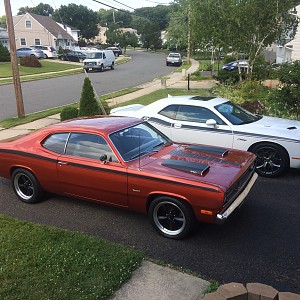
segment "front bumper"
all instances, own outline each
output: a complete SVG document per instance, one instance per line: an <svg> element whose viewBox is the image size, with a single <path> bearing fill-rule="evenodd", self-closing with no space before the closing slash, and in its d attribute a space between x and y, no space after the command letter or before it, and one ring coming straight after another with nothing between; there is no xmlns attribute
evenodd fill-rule
<svg viewBox="0 0 300 300"><path fill-rule="evenodd" d="M255 182L258 176L256 173L255 174L254 172L252 177L241 193L235 200L232 204L223 211L218 214L217 215L216 221L215 223L219 224L223 224L226 220L232 213L232 212L242 204L245 198L248 194Z"/></svg>

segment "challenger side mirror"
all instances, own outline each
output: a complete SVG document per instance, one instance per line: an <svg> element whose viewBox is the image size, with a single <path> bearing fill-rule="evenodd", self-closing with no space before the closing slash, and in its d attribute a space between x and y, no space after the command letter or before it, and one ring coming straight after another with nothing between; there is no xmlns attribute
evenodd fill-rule
<svg viewBox="0 0 300 300"><path fill-rule="evenodd" d="M206 125L212 127L217 128L218 127L217 124L216 120L212 119L208 119L206 122Z"/></svg>
<svg viewBox="0 0 300 300"><path fill-rule="evenodd" d="M106 154L102 154L100 157L100 161L104 163L104 165L107 161L107 155Z"/></svg>

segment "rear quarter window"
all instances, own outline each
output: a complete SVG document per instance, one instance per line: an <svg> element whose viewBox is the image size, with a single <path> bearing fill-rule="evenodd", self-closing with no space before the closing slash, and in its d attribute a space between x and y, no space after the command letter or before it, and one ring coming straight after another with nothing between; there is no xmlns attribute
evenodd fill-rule
<svg viewBox="0 0 300 300"><path fill-rule="evenodd" d="M57 134L53 134L44 139L42 143L41 144L43 147L49 150L59 154L63 154L64 153L67 139L68 139L69 133L55 133Z"/></svg>

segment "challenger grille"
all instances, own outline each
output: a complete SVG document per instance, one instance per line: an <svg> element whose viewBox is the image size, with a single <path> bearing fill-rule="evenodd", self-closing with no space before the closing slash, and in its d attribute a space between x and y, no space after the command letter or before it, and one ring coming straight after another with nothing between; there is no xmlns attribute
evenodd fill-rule
<svg viewBox="0 0 300 300"><path fill-rule="evenodd" d="M250 180L255 170L255 162L253 162L250 166L240 178L228 189L225 195L225 198L223 207L227 205L229 203L233 202L243 190L244 188Z"/></svg>

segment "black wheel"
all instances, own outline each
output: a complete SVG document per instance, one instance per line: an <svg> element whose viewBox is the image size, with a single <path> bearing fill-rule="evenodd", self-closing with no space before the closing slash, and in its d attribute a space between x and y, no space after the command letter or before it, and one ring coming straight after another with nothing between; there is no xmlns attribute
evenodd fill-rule
<svg viewBox="0 0 300 300"><path fill-rule="evenodd" d="M39 183L35 177L32 173L24 169L19 168L14 171L12 175L12 186L14 191L20 200L26 203L28 203L32 204L41 201L44 193Z"/></svg>
<svg viewBox="0 0 300 300"><path fill-rule="evenodd" d="M66 58L63 56L61 56L61 61L66 61Z"/></svg>
<svg viewBox="0 0 300 300"><path fill-rule="evenodd" d="M114 63L112 63L111 68L111 70L114 70Z"/></svg>
<svg viewBox="0 0 300 300"><path fill-rule="evenodd" d="M47 54L44 54L45 57L43 58L47 59L48 59L48 58Z"/></svg>
<svg viewBox="0 0 300 300"><path fill-rule="evenodd" d="M102 63L100 67L100 72L103 72L104 71L104 67Z"/></svg>
<svg viewBox="0 0 300 300"><path fill-rule="evenodd" d="M250 151L257 155L256 164L256 171L258 175L265 177L273 178L281 175L286 172L289 167L289 156L285 149L279 145L271 143L261 143L251 148Z"/></svg>
<svg viewBox="0 0 300 300"><path fill-rule="evenodd" d="M169 66L168 62L167 64L166 62L166 66Z"/></svg>
<svg viewBox="0 0 300 300"><path fill-rule="evenodd" d="M195 221L195 217L192 208L186 203L175 198L164 196L154 199L150 205L148 213L151 222L155 229L161 234L166 237L173 239L180 239L185 237L190 234L193 228Z"/></svg>

